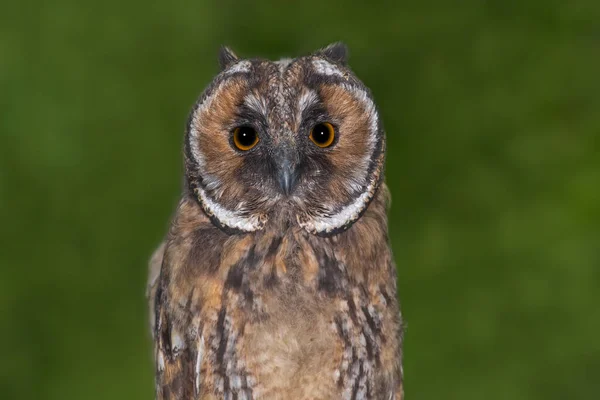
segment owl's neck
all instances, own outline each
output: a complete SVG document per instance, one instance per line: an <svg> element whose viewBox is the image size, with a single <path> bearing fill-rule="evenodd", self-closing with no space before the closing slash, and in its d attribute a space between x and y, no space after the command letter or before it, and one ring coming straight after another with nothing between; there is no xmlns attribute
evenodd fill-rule
<svg viewBox="0 0 600 400"><path fill-rule="evenodd" d="M300 228L289 214L282 212L261 230L249 233L231 234L214 225L195 199L185 195L180 203L171 231L171 237L176 238L178 243L170 242L171 249L187 255L183 261L191 269L203 275L209 271L220 271L217 275L223 277L225 286L236 287L247 292L260 292L277 288L302 287L327 293L347 290L349 286L389 285L391 276L395 277L387 233L387 204L389 196L386 186L382 185L366 212L348 230L329 237L316 236Z"/></svg>

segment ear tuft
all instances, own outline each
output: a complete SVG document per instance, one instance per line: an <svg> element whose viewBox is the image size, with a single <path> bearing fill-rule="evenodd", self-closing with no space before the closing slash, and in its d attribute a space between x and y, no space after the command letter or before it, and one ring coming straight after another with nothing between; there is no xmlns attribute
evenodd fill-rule
<svg viewBox="0 0 600 400"><path fill-rule="evenodd" d="M317 54L322 55L333 61L342 65L346 65L348 57L348 48L344 43L340 42L336 42L329 45L324 48L317 51Z"/></svg>
<svg viewBox="0 0 600 400"><path fill-rule="evenodd" d="M223 46L220 48L219 55L219 63L221 70L222 71L226 69L235 63L239 60L238 56L230 49L227 47Z"/></svg>

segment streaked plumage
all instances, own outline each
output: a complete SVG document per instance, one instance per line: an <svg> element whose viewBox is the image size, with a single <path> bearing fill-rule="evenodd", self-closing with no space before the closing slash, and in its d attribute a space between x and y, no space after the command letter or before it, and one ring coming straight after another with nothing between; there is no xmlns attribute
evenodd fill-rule
<svg viewBox="0 0 600 400"><path fill-rule="evenodd" d="M190 116L185 139L185 166L186 186L167 237L151 259L149 293L156 361L157 399L402 399L402 324L397 301L395 269L388 240L387 217L389 194L383 180L385 138L376 108L368 90L345 65L346 53L344 45L334 44L309 56L276 62L258 59L241 60L225 48L221 54L222 71L200 97ZM249 151L241 151L232 133L238 127L250 126L259 138ZM327 123L335 128L335 141L323 148L309 138L318 125Z"/></svg>

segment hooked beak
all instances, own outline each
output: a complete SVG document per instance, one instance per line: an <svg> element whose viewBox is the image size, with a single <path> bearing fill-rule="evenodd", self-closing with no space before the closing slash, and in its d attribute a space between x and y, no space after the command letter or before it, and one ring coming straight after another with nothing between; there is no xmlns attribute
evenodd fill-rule
<svg viewBox="0 0 600 400"><path fill-rule="evenodd" d="M277 176L279 185L282 191L286 196L290 195L293 191L296 185L298 179L298 175L296 166L292 159L291 155L284 153L278 163L278 176Z"/></svg>

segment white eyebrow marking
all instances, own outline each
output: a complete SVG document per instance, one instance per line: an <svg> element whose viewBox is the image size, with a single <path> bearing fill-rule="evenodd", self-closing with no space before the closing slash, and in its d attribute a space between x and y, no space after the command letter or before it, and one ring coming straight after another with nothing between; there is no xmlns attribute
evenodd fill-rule
<svg viewBox="0 0 600 400"><path fill-rule="evenodd" d="M247 94L244 99L244 102L248 107L264 116L268 116L267 107L267 103L264 97L258 95L254 93Z"/></svg>
<svg viewBox="0 0 600 400"><path fill-rule="evenodd" d="M304 111L312 104L318 101L318 98L316 93L312 90L307 90L302 93L302 94L299 100L298 105L299 114L301 115L303 111Z"/></svg>
<svg viewBox="0 0 600 400"><path fill-rule="evenodd" d="M339 68L327 61L322 59L316 59L312 61L312 62L315 69L318 74L331 76L335 75L343 77L343 73L341 72Z"/></svg>

